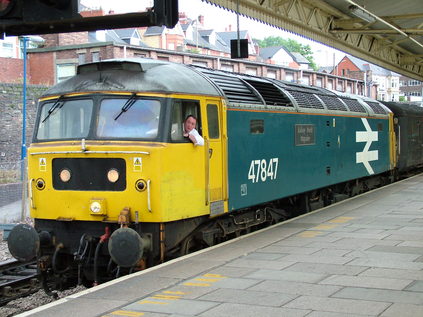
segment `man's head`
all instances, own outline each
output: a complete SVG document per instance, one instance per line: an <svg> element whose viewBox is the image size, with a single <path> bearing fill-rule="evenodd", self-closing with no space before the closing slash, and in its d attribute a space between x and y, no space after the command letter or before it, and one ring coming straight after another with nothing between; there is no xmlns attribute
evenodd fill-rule
<svg viewBox="0 0 423 317"><path fill-rule="evenodd" d="M197 118L192 115L188 115L185 120L184 123L184 129L187 133L194 129L196 126Z"/></svg>

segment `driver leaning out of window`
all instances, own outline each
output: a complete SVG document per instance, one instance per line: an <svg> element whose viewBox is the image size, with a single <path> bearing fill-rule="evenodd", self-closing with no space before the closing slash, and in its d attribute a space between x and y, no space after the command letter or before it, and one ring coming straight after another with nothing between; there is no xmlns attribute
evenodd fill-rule
<svg viewBox="0 0 423 317"><path fill-rule="evenodd" d="M188 115L185 120L184 123L183 128L184 126L184 131L183 136L188 138L192 141L194 145L199 146L203 146L204 144L204 140L202 137L195 128L196 126L197 118L192 115Z"/></svg>

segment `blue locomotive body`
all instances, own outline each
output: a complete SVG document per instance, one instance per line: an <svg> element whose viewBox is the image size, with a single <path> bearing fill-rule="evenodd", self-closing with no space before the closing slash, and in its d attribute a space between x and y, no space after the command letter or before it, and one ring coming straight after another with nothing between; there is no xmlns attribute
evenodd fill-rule
<svg viewBox="0 0 423 317"><path fill-rule="evenodd" d="M389 123L388 116L376 118L343 115L291 113L228 109L228 133L229 209L233 210L306 192L346 181L384 172L390 170L389 141Z"/></svg>

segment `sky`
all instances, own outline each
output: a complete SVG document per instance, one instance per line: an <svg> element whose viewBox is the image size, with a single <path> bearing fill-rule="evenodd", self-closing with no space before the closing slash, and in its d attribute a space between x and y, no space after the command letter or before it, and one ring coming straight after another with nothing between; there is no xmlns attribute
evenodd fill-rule
<svg viewBox="0 0 423 317"><path fill-rule="evenodd" d="M314 58L317 64L321 66L332 66L341 60L345 53L336 50L319 43L294 34L241 16L240 19L240 30L248 30L252 38L261 39L268 36L279 36L286 39L291 38L301 43L310 45L314 53ZM179 0L179 11L186 13L188 17L194 20L200 15L204 15L204 21L205 27L219 31L223 31L231 24L232 30L236 30L237 22L236 14L199 0ZM102 8L107 12L112 9L115 13L127 13L145 10L145 8L153 6L153 0L121 0L117 1L113 0L81 0L81 3L91 7Z"/></svg>

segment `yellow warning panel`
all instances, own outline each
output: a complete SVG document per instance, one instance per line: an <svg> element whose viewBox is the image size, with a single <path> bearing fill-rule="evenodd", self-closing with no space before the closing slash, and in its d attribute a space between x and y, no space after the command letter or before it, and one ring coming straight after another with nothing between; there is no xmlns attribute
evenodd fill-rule
<svg viewBox="0 0 423 317"><path fill-rule="evenodd" d="M39 171L46 171L47 163L46 158L39 158Z"/></svg>
<svg viewBox="0 0 423 317"><path fill-rule="evenodd" d="M345 223L355 218L353 217L338 217L334 219L329 221L329 223Z"/></svg>
<svg viewBox="0 0 423 317"><path fill-rule="evenodd" d="M133 160L133 170L135 171L142 172L142 158L140 157L134 157Z"/></svg>
<svg viewBox="0 0 423 317"><path fill-rule="evenodd" d="M306 238L310 238L315 237L324 233L325 232L319 231L304 231L300 233L299 232L298 236Z"/></svg>
<svg viewBox="0 0 423 317"><path fill-rule="evenodd" d="M338 226L334 224L322 224L312 228L314 230L329 230L334 228Z"/></svg>

